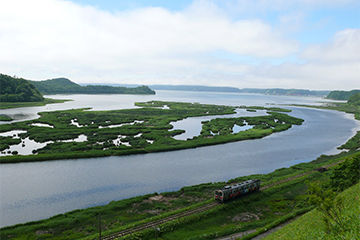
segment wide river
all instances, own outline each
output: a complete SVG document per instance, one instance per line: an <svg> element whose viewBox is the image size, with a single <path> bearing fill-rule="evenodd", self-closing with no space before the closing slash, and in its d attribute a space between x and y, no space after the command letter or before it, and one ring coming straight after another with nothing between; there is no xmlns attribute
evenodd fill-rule
<svg viewBox="0 0 360 240"><path fill-rule="evenodd" d="M322 154L334 154L339 152L336 148L351 138L360 127L359 122L355 121L353 115L340 112L299 107L285 107L292 110L291 115L305 120L301 126L295 126L284 132L273 134L265 138L178 151L125 156L28 163L0 164L0 227L41 219L76 209L106 204L112 201L155 192L174 191L186 186L208 182L224 181L244 175L272 172L276 169L314 160ZM157 91L156 95L149 96L127 95L57 95L48 97L59 99L72 99L72 101L60 104L52 104L47 106L0 110L0 114L8 114L18 121L38 118L37 112L88 107L98 110L133 108L134 102L155 100L193 102L213 104L257 106L288 104L319 104L324 99L305 97L271 96L265 95L226 93L164 91Z"/></svg>

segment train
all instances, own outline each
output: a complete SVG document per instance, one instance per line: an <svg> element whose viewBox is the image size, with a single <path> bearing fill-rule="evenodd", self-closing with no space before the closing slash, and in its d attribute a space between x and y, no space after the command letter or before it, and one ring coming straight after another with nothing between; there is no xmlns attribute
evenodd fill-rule
<svg viewBox="0 0 360 240"><path fill-rule="evenodd" d="M241 183L225 186L224 188L217 190L215 190L215 201L222 203L223 203L228 200L233 199L241 195L243 195L250 192L254 192L259 190L260 188L260 180L256 179L252 179Z"/></svg>

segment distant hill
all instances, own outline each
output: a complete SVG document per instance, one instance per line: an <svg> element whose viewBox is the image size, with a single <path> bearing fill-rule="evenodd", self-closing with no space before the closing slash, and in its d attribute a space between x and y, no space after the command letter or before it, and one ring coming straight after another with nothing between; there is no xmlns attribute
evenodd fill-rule
<svg viewBox="0 0 360 240"><path fill-rule="evenodd" d="M245 88L241 89L233 87L215 87L211 86L191 85L150 85L153 89L158 90L167 90L190 91L196 91L219 92L226 92L249 93L254 93L272 95L282 95L305 96L325 96L331 91L315 91L299 89L283 89L279 88L267 89Z"/></svg>
<svg viewBox="0 0 360 240"><path fill-rule="evenodd" d="M320 97L325 96L331 92L327 90L321 91L310 90L302 89L284 89L280 88L264 89L246 88L239 90L243 93L257 93L271 95L282 95L301 96L318 96Z"/></svg>
<svg viewBox="0 0 360 240"><path fill-rule="evenodd" d="M351 105L360 106L360 92L358 93L357 93L353 95L349 98L348 103Z"/></svg>
<svg viewBox="0 0 360 240"><path fill-rule="evenodd" d="M7 75L1 74L0 75L0 101L3 102L40 102L44 100L43 96L35 86L26 80L21 78L15 78Z"/></svg>
<svg viewBox="0 0 360 240"><path fill-rule="evenodd" d="M218 87L210 86L192 85L150 85L151 87L152 88L156 90L165 90L184 91L195 91L216 92L239 92L241 91L237 88L233 87Z"/></svg>
<svg viewBox="0 0 360 240"><path fill-rule="evenodd" d="M66 78L56 78L48 80L40 81L30 81L41 93L45 95L58 94L155 94L155 91L151 90L148 86L140 86L132 88L122 87L118 87L102 85L91 85L81 86L73 82Z"/></svg>
<svg viewBox="0 0 360 240"><path fill-rule="evenodd" d="M185 91L209 92L221 92L244 93L253 93L273 95L280 95L303 96L314 96L323 97L327 96L330 92L329 90L320 91L316 91L300 89L284 89L278 88L268 89L246 88L241 89L234 87L225 87L213 86L191 85L149 85L152 89L157 90ZM130 86L134 87L139 85L121 84L106 84L112 86ZM81 85L86 85L85 83Z"/></svg>
<svg viewBox="0 0 360 240"><path fill-rule="evenodd" d="M349 98L353 95L360 93L360 90L352 90L350 91L332 91L328 94L326 98L328 99L339 100L349 100Z"/></svg>

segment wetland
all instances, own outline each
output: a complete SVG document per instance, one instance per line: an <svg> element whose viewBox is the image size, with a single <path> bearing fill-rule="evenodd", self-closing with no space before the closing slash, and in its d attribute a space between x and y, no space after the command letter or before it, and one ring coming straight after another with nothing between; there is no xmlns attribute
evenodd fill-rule
<svg viewBox="0 0 360 240"><path fill-rule="evenodd" d="M87 111L91 109L79 109L39 113L40 119L1 125L0 135L1 141L0 149L2 156L7 156L0 159L0 163L55 160L67 158L98 157L117 155L125 155L137 153L148 153L184 149L264 137L273 133L287 130L293 125L301 125L304 120L284 114L292 110L272 107L255 107L214 105L195 103L165 102L158 101L134 103L140 108L105 111ZM187 132L183 129L173 129L171 122L202 116L211 116L210 120L201 121L202 126L199 134L185 140L178 140L173 137ZM236 110L245 109L252 113L258 110L265 111L262 116L236 116ZM219 115L227 115L220 118ZM239 131L243 127L244 131ZM234 128L239 130L234 132Z"/></svg>
<svg viewBox="0 0 360 240"><path fill-rule="evenodd" d="M292 111L279 113L304 120L301 125L294 125L288 130L275 133L263 138L181 150L122 156L92 157L62 161L31 162L0 165L1 199L1 227L24 222L42 219L68 211L106 204L114 200L118 200L156 192L176 191L182 187L209 182L224 181L241 176L266 173L303 162L309 162L323 154L334 154L339 152L338 147L352 137L359 128L358 122L354 120L353 115L342 112L283 105L295 103L306 104L319 104L320 98L310 98L245 94L201 93L160 91L154 96L99 96L92 96L88 98L84 95L57 95L52 97L63 99L74 99L74 101L40 107L4 110L4 114L13 116L22 113L14 122L21 122L29 120L39 123L38 112L69 111L87 112L124 109L138 109L133 103L154 101L173 102L184 102L230 106L245 106L281 107ZM76 131L72 139L78 137L86 124L79 119L71 118L77 125L70 125ZM242 114L249 114L242 117L257 116L252 114L270 116L263 109L252 112L241 109ZM51 123L41 123L48 125L36 126L27 126L53 131ZM130 128L143 123L128 121L126 127ZM96 130L111 131L117 128L96 128ZM108 122L103 127L115 125L115 122ZM92 110L78 110L91 107ZM139 136L135 131L132 137ZM155 108L156 111L165 109ZM79 144L76 142L68 144Z"/></svg>

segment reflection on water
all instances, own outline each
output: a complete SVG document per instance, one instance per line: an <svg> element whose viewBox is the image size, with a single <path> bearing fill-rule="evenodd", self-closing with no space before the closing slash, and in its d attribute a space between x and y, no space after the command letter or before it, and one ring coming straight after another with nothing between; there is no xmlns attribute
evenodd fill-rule
<svg viewBox="0 0 360 240"><path fill-rule="evenodd" d="M235 124L232 130L234 134L235 133L239 133L241 131L245 131L253 128L253 125L249 125L248 123L244 121L244 125L242 126L237 125Z"/></svg>
<svg viewBox="0 0 360 240"><path fill-rule="evenodd" d="M45 127L53 128L55 127L48 124L38 123L34 123L30 125L32 126Z"/></svg>
<svg viewBox="0 0 360 240"><path fill-rule="evenodd" d="M19 135L20 134L25 133L28 131L20 130L12 130L14 131L3 132L5 133L0 133L0 136L7 137L11 136L15 139L20 138Z"/></svg>
<svg viewBox="0 0 360 240"><path fill-rule="evenodd" d="M38 150L44 148L46 145L54 143L54 141L49 141L41 143L35 141L29 138L30 137L22 138L18 135L26 132L27 131L18 130L14 130L12 131L7 132L3 133L0 133L0 136L9 137L11 136L14 139L21 139L21 142L18 144L11 145L6 149L1 152L0 151L0 156L22 155L30 155L35 154L37 149ZM77 137L78 138L73 139L63 140L58 140L58 142L83 142L87 141L87 136L83 134L82 134Z"/></svg>
<svg viewBox="0 0 360 240"><path fill-rule="evenodd" d="M202 128L202 122L204 121L208 121L212 119L221 118L236 118L241 117L262 116L267 115L266 110L262 110L252 111L250 112L245 109L241 109L237 108L235 114L221 115L211 116L191 117L178 121L169 123L173 126L173 129L178 129L185 130L185 133L178 135L174 136L174 139L180 140L184 140L191 139L196 136L199 136L201 132ZM235 126L235 131L234 130L232 131L236 132L242 131L240 126L236 127ZM247 125L242 128L245 130L252 128L252 127L247 128Z"/></svg>
<svg viewBox="0 0 360 240"><path fill-rule="evenodd" d="M41 143L35 141L28 138L21 139L21 143L15 145L11 145L11 146L0 153L0 156L22 155L29 155L33 154L33 151L40 149L44 147L48 144L50 143L54 143L52 141Z"/></svg>

